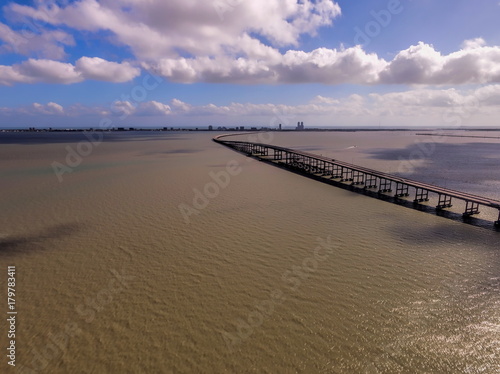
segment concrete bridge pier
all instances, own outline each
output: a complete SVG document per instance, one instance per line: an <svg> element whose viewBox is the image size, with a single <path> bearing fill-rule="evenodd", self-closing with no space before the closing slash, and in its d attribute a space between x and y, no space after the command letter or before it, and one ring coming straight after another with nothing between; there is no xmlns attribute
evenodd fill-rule
<svg viewBox="0 0 500 374"><path fill-rule="evenodd" d="M429 201L429 191L426 189L417 187L416 189L414 202L416 203L425 201Z"/></svg>
<svg viewBox="0 0 500 374"><path fill-rule="evenodd" d="M438 204L436 207L437 210L440 210L444 208L452 207L452 197L448 195L443 194L439 194L439 197Z"/></svg>
<svg viewBox="0 0 500 374"><path fill-rule="evenodd" d="M365 173L360 171L354 170L353 171L353 178L352 185L361 185L365 184Z"/></svg>
<svg viewBox="0 0 500 374"><path fill-rule="evenodd" d="M332 177L330 177L334 179L338 178L342 178L342 167L336 164L333 164Z"/></svg>
<svg viewBox="0 0 500 374"><path fill-rule="evenodd" d="M253 153L258 154L256 155L268 156L269 154L269 148L261 145L258 145L252 149Z"/></svg>
<svg viewBox="0 0 500 374"><path fill-rule="evenodd" d="M320 164L320 160L313 158L314 159L310 159L311 165L311 171L314 173L319 173L321 170Z"/></svg>
<svg viewBox="0 0 500 374"><path fill-rule="evenodd" d="M398 197L409 196L409 187L408 185L404 183L396 182L396 192L395 197Z"/></svg>
<svg viewBox="0 0 500 374"><path fill-rule="evenodd" d="M324 176L328 174L327 170L328 166L327 162L323 160L322 162L321 160L320 172L322 177L323 176Z"/></svg>
<svg viewBox="0 0 500 374"><path fill-rule="evenodd" d="M376 182L377 178L374 176L370 174L366 174L365 184L364 188L366 189L375 188L377 187L377 183Z"/></svg>
<svg viewBox="0 0 500 374"><path fill-rule="evenodd" d="M333 165L329 163L326 163L325 165L324 172L323 176L331 176L333 173Z"/></svg>
<svg viewBox="0 0 500 374"><path fill-rule="evenodd" d="M479 214L479 204L476 202L466 200L466 208L464 213L463 214L464 217L468 217L475 214Z"/></svg>
<svg viewBox="0 0 500 374"><path fill-rule="evenodd" d="M500 208L499 211L498 220L494 222L495 227L500 227Z"/></svg>
<svg viewBox="0 0 500 374"><path fill-rule="evenodd" d="M353 181L353 169L342 167L341 180L341 182L349 181Z"/></svg>
<svg viewBox="0 0 500 374"><path fill-rule="evenodd" d="M387 192L392 192L392 181L388 179L383 178L379 178L379 188L378 193Z"/></svg>

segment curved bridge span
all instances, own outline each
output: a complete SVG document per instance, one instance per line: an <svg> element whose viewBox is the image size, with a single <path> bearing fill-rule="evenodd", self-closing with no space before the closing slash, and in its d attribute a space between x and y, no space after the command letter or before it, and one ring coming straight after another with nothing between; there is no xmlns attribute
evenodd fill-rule
<svg viewBox="0 0 500 374"><path fill-rule="evenodd" d="M310 153L268 144L243 141L226 140L227 137L243 134L226 134L213 137L214 141L246 155L318 179L325 179L336 180L341 183L352 186L360 192L370 190L376 192L380 195L395 193L394 198L410 197L410 191L414 198L413 202L417 204L425 201L429 201L431 197L437 200L436 211L452 207L452 199L462 200L465 204L464 217L469 217L480 213L479 208L481 206L498 210L498 218L494 223L495 227L500 227L500 201L480 196L453 190L393 175L356 165Z"/></svg>

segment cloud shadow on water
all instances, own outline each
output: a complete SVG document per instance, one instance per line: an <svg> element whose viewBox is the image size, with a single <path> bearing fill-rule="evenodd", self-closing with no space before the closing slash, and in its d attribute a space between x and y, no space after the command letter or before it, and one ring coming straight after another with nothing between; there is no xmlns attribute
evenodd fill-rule
<svg viewBox="0 0 500 374"><path fill-rule="evenodd" d="M72 235L81 229L80 224L70 223L62 224L50 227L38 232L24 235L0 236L0 256L24 254L32 252L46 249L45 242L53 240L59 240Z"/></svg>
<svg viewBox="0 0 500 374"><path fill-rule="evenodd" d="M84 132L78 131L73 132L10 132L0 133L0 144L16 144L20 145L39 144L76 143L82 141L88 141L94 139L98 139L102 134L102 141L106 142L148 141L159 140L182 140L189 139L177 133L173 132L168 133L155 131L139 132L132 131L120 132L87 132L88 138Z"/></svg>
<svg viewBox="0 0 500 374"><path fill-rule="evenodd" d="M495 180L500 182L500 143L488 143L478 142L458 144L419 142L400 149L375 149L364 151L375 159L393 161L401 161L402 165L397 174L421 181L441 185L448 178L452 181L471 184L478 184L487 180Z"/></svg>

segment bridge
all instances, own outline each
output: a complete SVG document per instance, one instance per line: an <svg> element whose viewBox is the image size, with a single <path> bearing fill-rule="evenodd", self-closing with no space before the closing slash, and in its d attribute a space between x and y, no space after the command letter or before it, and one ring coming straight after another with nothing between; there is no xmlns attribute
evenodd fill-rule
<svg viewBox="0 0 500 374"><path fill-rule="evenodd" d="M464 217L469 217L480 213L479 208L481 206L498 210L498 218L494 223L495 227L500 227L500 201L433 185L397 176L337 160L314 154L273 145L253 142L228 140L223 139L236 134L225 134L214 137L213 141L226 146L241 153L275 165L284 167L299 173L315 178L336 180L342 183L347 184L360 191L372 190L378 193L378 195L394 193L395 198L409 197L411 193L414 197L413 203L417 204L428 201L430 197L437 198L436 211L452 207L453 199L462 200L465 204Z"/></svg>

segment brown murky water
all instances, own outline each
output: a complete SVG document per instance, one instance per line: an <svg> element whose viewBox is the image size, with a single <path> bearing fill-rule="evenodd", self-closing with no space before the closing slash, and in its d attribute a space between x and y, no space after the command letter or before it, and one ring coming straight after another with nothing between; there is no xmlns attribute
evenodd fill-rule
<svg viewBox="0 0 500 374"><path fill-rule="evenodd" d="M17 297L16 372L71 373L454 373L498 373L500 366L500 233L427 214L329 186L247 158L210 141L212 133L185 133L105 134L105 141L92 148L71 173L64 173L60 183L51 166L53 160L63 164L71 146L74 150L82 139L74 134L52 135L42 141L0 134L0 248L2 299L0 307L5 316L7 264L17 266ZM499 199L499 139L441 138L436 142L411 132L277 133L266 140L390 172L400 172L414 178ZM8 346L2 325L2 348ZM1 364L2 373L8 362L4 354ZM424 158L416 151L426 149Z"/></svg>

